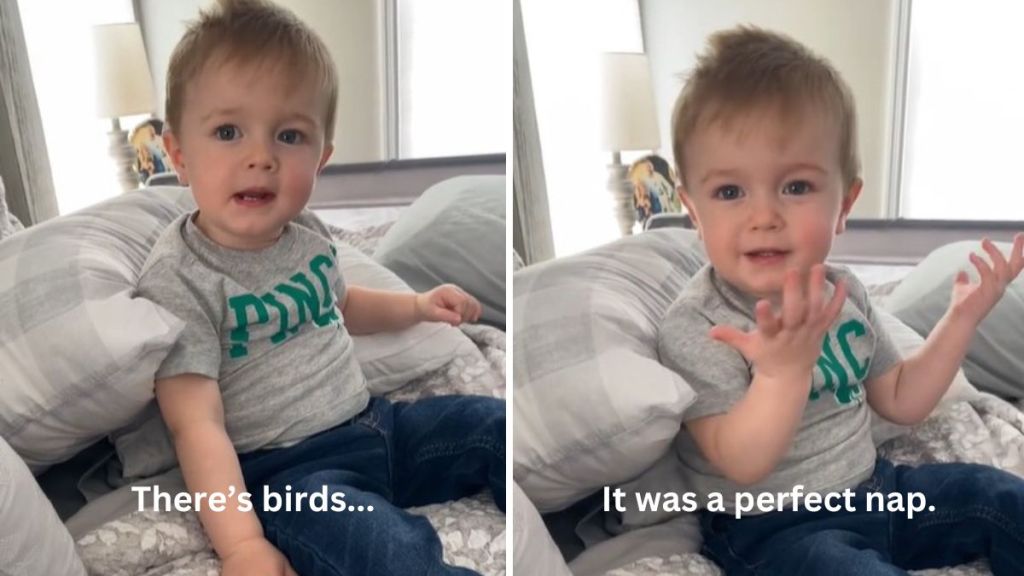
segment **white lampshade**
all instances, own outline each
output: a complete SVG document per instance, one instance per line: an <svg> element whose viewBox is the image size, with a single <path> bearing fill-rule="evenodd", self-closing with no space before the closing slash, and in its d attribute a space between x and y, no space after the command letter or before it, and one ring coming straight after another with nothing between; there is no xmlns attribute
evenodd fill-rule
<svg viewBox="0 0 1024 576"><path fill-rule="evenodd" d="M603 55L602 72L603 149L616 152L632 150L657 150L661 145L647 56L639 53L607 53Z"/></svg>
<svg viewBox="0 0 1024 576"><path fill-rule="evenodd" d="M93 26L97 77L97 116L105 118L112 118L154 112L154 96L152 79L140 30L136 22Z"/></svg>

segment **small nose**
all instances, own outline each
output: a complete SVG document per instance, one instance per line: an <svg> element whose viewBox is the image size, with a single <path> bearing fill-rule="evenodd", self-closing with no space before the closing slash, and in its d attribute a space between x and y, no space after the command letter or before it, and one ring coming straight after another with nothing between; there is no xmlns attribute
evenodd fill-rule
<svg viewBox="0 0 1024 576"><path fill-rule="evenodd" d="M766 194L756 195L754 202L749 203L750 209L749 220L751 228L755 230L775 230L782 227L783 221L777 200L774 195Z"/></svg>
<svg viewBox="0 0 1024 576"><path fill-rule="evenodd" d="M273 148L273 144L266 142L260 141L254 143L250 148L247 160L247 165L249 169L253 169L271 171L275 170L277 166L277 160Z"/></svg>

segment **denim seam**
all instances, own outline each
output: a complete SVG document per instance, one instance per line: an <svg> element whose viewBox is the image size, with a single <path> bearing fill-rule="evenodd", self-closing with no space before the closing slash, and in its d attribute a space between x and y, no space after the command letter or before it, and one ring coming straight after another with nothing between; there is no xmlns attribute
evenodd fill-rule
<svg viewBox="0 0 1024 576"><path fill-rule="evenodd" d="M499 448L498 443L487 437L478 437L456 442L441 442L428 445L417 452L416 463L419 464L430 459L442 456L449 456L473 448L482 448L496 454L502 458L505 456L504 447Z"/></svg>
<svg viewBox="0 0 1024 576"><path fill-rule="evenodd" d="M960 509L955 512L951 511L935 512L931 513L928 518L921 521L920 525L921 529L937 525L958 522L965 517L974 517L989 521L1002 530L1009 536L1020 543L1024 543L1024 534L1016 527L1016 523L998 510L987 506L976 506L965 509Z"/></svg>

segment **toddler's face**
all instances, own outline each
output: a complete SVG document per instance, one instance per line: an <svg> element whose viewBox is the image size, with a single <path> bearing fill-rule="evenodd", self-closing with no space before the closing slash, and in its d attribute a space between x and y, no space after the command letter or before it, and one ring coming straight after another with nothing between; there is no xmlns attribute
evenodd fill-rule
<svg viewBox="0 0 1024 576"><path fill-rule="evenodd" d="M749 294L774 300L781 293L786 269L796 268L806 272L812 265L823 262L829 253L834 236L843 231L845 220L860 190L860 179L845 191L840 168L839 133L837 123L824 115L812 111L784 124L777 115L766 109L726 123L720 121L701 125L687 143L685 175L686 188L681 195L697 225L712 264L724 279Z"/></svg>
<svg viewBox="0 0 1024 576"><path fill-rule="evenodd" d="M191 187L199 209L197 224L210 239L226 247L238 249L259 249L273 244L281 234L283 227L303 209L309 198L318 173L331 154L332 146L324 141L324 118L328 99L312 80L298 85L287 82L274 66L243 66L208 64L186 88L179 127L174 134L166 133L165 144L181 179Z"/></svg>

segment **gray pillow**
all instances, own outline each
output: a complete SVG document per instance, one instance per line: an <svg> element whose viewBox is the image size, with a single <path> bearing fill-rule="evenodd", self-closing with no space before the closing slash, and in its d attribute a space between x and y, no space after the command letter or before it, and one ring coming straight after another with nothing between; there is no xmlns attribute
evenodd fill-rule
<svg viewBox="0 0 1024 576"><path fill-rule="evenodd" d="M24 463L0 436L0 508L4 518L0 525L0 572L6 576L27 576L50 575L85 576L86 573L67 528L61 523L54 508L45 496Z"/></svg>
<svg viewBox="0 0 1024 576"><path fill-rule="evenodd" d="M444 283L455 283L477 298L483 306L482 321L503 328L505 324L505 260L507 252L505 245L505 176L461 176L438 183L423 193L414 203L404 210L400 218L382 239L374 255L375 259L394 272L416 291L425 291Z"/></svg>
<svg viewBox="0 0 1024 576"><path fill-rule="evenodd" d="M161 189L123 195L75 213L41 223L0 242L0 354L0 434L36 472L68 458L117 427L127 424L152 397L152 376L182 328L179 320L153 302L131 296L141 268L159 232L182 210L180 203L188 194L182 189Z"/></svg>
<svg viewBox="0 0 1024 576"><path fill-rule="evenodd" d="M963 365L968 380L979 389L1010 399L1024 398L1024 275L1011 284L1001 300L982 323L973 338ZM946 245L932 252L910 272L888 298L885 305L893 314L920 334L928 335L948 308L954 278L959 270L968 270L976 282L977 274L967 258L972 251L988 259L979 241L964 241ZM999 249L1008 255L1011 245L1007 243L995 243Z"/></svg>
<svg viewBox="0 0 1024 576"><path fill-rule="evenodd" d="M683 410L694 400L694 392L680 376L658 363L657 336L662 317L692 275L704 264L703 252L694 230L664 229L629 237L574 256L527 267L514 275L514 396L514 479L541 512L562 509L601 487L630 479L654 463L669 447L681 424Z"/></svg>

